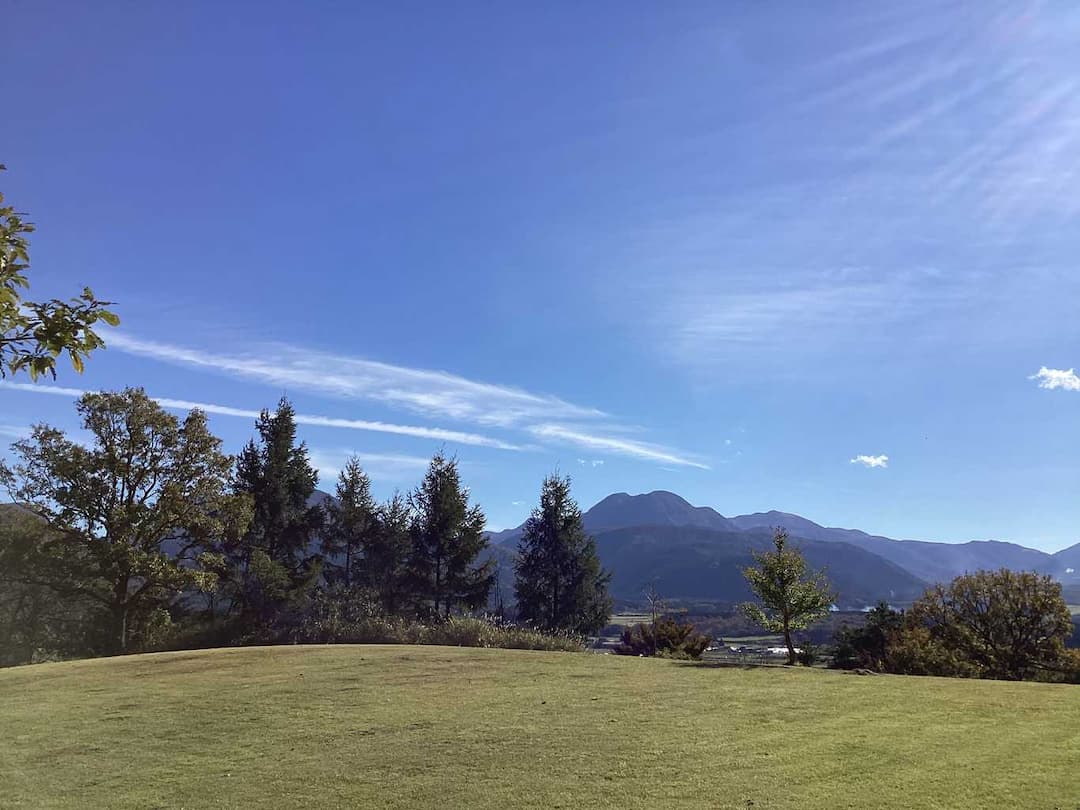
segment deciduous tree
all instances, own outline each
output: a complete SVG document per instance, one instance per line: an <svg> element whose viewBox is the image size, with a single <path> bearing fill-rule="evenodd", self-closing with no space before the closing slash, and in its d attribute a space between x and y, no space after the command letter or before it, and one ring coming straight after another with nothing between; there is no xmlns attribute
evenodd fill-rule
<svg viewBox="0 0 1080 810"><path fill-rule="evenodd" d="M13 444L16 463L0 465L0 473L14 500L45 520L49 528L35 552L40 563L36 575L57 594L92 600L106 608L110 621L110 652L126 652L134 627L185 589L212 587L214 576L204 564L205 549L213 540L238 532L241 512L228 492L232 459L221 451L221 441L209 432L204 413L195 409L182 422L165 411L139 388L119 392L86 394L75 405L89 439L85 445L46 425L35 426L30 438Z"/></svg>
<svg viewBox="0 0 1080 810"><path fill-rule="evenodd" d="M778 527L774 534L774 551L753 554L757 567L749 567L744 570L744 575L761 604L747 603L743 609L749 617L771 632L782 633L788 652L788 665L796 664L796 654L791 633L805 628L825 615L835 600L835 596L823 572L809 572L806 561L801 552L789 545L787 531Z"/></svg>
<svg viewBox="0 0 1080 810"><path fill-rule="evenodd" d="M98 300L89 288L84 288L80 295L67 301L56 299L40 302L25 300L22 293L28 289L29 251L28 235L35 229L11 205L4 205L4 197L0 192L0 378L26 371L33 380L43 373L56 377L56 357L65 352L76 371L81 372L87 354L105 345L94 328L99 321L111 326L117 326L120 320L108 307L110 302Z"/></svg>
<svg viewBox="0 0 1080 810"><path fill-rule="evenodd" d="M913 604L907 615L910 626L926 630L931 640L973 666L985 677L1015 680L1028 679L1043 671L1059 671L1064 657L1064 643L1072 631L1071 615L1063 598L1060 584L1047 575L1001 569L997 571L982 571L958 577L949 584L934 586Z"/></svg>

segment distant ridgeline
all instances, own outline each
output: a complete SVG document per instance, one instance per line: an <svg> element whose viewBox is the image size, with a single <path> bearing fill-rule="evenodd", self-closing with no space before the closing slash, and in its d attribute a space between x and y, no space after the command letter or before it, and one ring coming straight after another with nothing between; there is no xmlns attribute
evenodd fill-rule
<svg viewBox="0 0 1080 810"><path fill-rule="evenodd" d="M1050 574L1062 583L1067 601L1080 604L1080 543L1053 554L998 540L948 543L890 539L856 530L824 527L798 515L774 511L727 518L709 507L695 507L674 493L659 491L641 495L612 494L584 513L585 526L596 538L602 565L613 572L611 593L622 602L641 601L644 588L651 586L667 599L732 604L751 599L741 570L752 562L752 552L769 548L774 527L785 528L815 568L824 567L840 598L840 607L858 609L882 600L901 606L917 598L929 583L947 582L968 571L1005 568ZM503 588L511 585L513 560L522 527L491 533L489 554L501 563Z"/></svg>

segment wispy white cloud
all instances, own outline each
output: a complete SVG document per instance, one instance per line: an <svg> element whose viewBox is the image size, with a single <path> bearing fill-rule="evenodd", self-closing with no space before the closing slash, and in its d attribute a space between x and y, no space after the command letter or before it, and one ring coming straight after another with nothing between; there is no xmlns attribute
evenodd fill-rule
<svg viewBox="0 0 1080 810"><path fill-rule="evenodd" d="M366 453L345 449L311 448L309 454L312 464L319 472L321 487L326 490L331 489L349 457L354 457L359 461L365 472L373 481L395 481L412 480L420 475L430 462L428 457L403 454Z"/></svg>
<svg viewBox="0 0 1080 810"><path fill-rule="evenodd" d="M724 286L708 275L690 274L673 282L661 307L654 304L652 317L663 348L683 366L711 365L717 358L743 353L748 349L779 349L827 347L858 334L864 340L881 333L884 327L924 318L963 301L969 279L958 274L946 277L931 267L911 269L884 277L859 268L848 267L832 270L786 274L781 283L762 283L759 278L726 277Z"/></svg>
<svg viewBox="0 0 1080 810"><path fill-rule="evenodd" d="M119 333L108 337L110 349L187 367L198 368L271 385L346 398L369 400L431 416L436 415L489 426L510 427L530 420L551 419L591 419L605 416L600 410L573 404L553 396L532 393L518 388L476 381L442 371L403 367L361 358L323 353L288 345L272 344L248 354L225 354L145 340Z"/></svg>
<svg viewBox="0 0 1080 810"><path fill-rule="evenodd" d="M285 345L271 345L251 354L225 354L151 341L125 335L110 335L109 347L134 355L312 393L355 399L364 399L426 415L437 415L485 426L516 430L584 449L597 449L646 461L673 463L706 468L704 464L659 445L602 435L617 429L604 411L514 387L476 381L442 371L403 367L361 358L327 354ZM517 445L473 433L306 415L296 417L299 424L374 430L505 449L526 449ZM570 428L553 420L570 420L596 425L586 430ZM198 405L208 412L219 413L218 406Z"/></svg>
<svg viewBox="0 0 1080 810"><path fill-rule="evenodd" d="M887 468L889 459L887 455L882 454L880 455L858 455L850 460L850 464L858 464L868 468Z"/></svg>
<svg viewBox="0 0 1080 810"><path fill-rule="evenodd" d="M1080 391L1080 378L1073 368L1065 370L1048 368L1044 366L1035 374L1028 378L1037 381L1040 388L1047 389L1061 389L1071 391Z"/></svg>
<svg viewBox="0 0 1080 810"><path fill-rule="evenodd" d="M641 460L709 469L704 463L667 447L617 436L603 435L557 424L543 424L523 426L523 430L534 437L591 450L598 450ZM536 449L480 434L434 427L408 425L298 413L295 417L297 424L383 433L514 451ZM259 417L260 411L211 403L163 397L152 398L164 407L179 410L199 409L207 413L255 420ZM67 387L0 381L0 387L32 393L77 398L85 394L85 390ZM594 467L602 465L604 460L597 459L588 462Z"/></svg>
<svg viewBox="0 0 1080 810"><path fill-rule="evenodd" d="M710 469L707 465L678 451L659 445L618 437L586 432L580 428L573 428L557 424L541 424L529 426L528 430L535 437L585 448L656 462L692 467L706 470Z"/></svg>
<svg viewBox="0 0 1080 810"><path fill-rule="evenodd" d="M399 435L468 445L489 447L507 450L519 450L523 447L491 437L479 434L433 427L395 424L377 421L350 419L308 414L297 414L295 418L298 424L321 427L338 428ZM216 404L161 397L152 397L157 402L168 409L185 410L198 409L211 414L244 418L253 420L259 417L260 411ZM88 392L80 389L5 381L0 381L0 387L33 393L77 398Z"/></svg>
<svg viewBox="0 0 1080 810"><path fill-rule="evenodd" d="M25 426L9 424L0 424L0 437L9 438L15 440L23 439L29 436L31 431L29 427Z"/></svg>
<svg viewBox="0 0 1080 810"><path fill-rule="evenodd" d="M577 461L579 465L584 466L589 466L595 468L601 466L605 463L603 459L593 459L591 460L582 458L578 458Z"/></svg>

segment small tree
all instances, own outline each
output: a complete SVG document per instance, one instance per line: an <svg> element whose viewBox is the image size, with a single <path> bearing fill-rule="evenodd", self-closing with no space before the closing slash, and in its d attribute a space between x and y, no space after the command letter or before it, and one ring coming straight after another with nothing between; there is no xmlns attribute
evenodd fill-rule
<svg viewBox="0 0 1080 810"><path fill-rule="evenodd" d="M449 617L456 606L474 610L486 603L493 580L493 560L478 565L477 558L487 545L484 529L485 517L480 507L468 505L469 493L461 484L456 461L440 453L434 455L423 481L412 494L409 501L413 516L410 533L412 544L409 560L409 579L416 609L422 615Z"/></svg>
<svg viewBox="0 0 1080 810"><path fill-rule="evenodd" d="M795 665L797 657L792 638L793 631L804 629L827 614L836 598L823 572L808 572L805 558L799 550L789 546L787 531L778 527L774 534L774 551L753 554L757 567L747 567L743 572L751 589L762 604L746 603L743 608L747 616L771 632L782 633L788 652L788 665Z"/></svg>
<svg viewBox="0 0 1080 810"><path fill-rule="evenodd" d="M1072 621L1059 584L1047 575L1001 569L997 571L982 571L958 577L950 584L934 586L913 604L907 615L910 627L925 632L931 641L970 665L984 677L1017 680L1027 679L1042 671L1059 672L1062 668L1066 640L1072 631Z"/></svg>
<svg viewBox="0 0 1080 810"><path fill-rule="evenodd" d="M649 607L651 621L655 622L659 616L663 615L667 610L667 602L656 587L654 583L650 583L643 591L643 595Z"/></svg>
<svg viewBox="0 0 1080 810"><path fill-rule="evenodd" d="M562 630L580 634L595 633L607 623L611 613L612 601L606 589L611 575L601 569L594 539L585 532L580 510L570 495L570 479L552 475L544 481L539 505L527 521L519 545L519 555L515 564L515 589L518 617L549 631Z"/></svg>
<svg viewBox="0 0 1080 810"><path fill-rule="evenodd" d="M23 301L22 291L28 289L29 241L27 237L35 228L12 207L3 205L4 197L0 192L0 378L25 370L35 380L41 373L56 377L56 357L66 352L75 370L82 372L84 356L105 344L93 327L100 321L112 326L118 325L119 318L107 308L111 302L99 301L89 288L84 288L80 296L68 301L57 299L43 302Z"/></svg>
<svg viewBox="0 0 1080 810"><path fill-rule="evenodd" d="M339 475L336 490L336 502L330 502L327 507L327 525L323 537L324 573L329 581L339 582L349 589L359 582L365 549L372 545L374 538L380 532L378 511L370 493L370 481L356 457L350 457Z"/></svg>
<svg viewBox="0 0 1080 810"><path fill-rule="evenodd" d="M202 556L205 548L215 539L239 532L241 510L228 493L231 458L220 451L221 441L208 432L204 413L193 410L182 423L137 388L120 392L83 395L76 406L90 440L87 446L67 438L61 431L42 425L34 427L31 437L12 445L19 460L14 466L0 465L0 475L14 500L45 520L49 528L35 552L43 582L59 595L92 600L106 609L110 622L108 652L125 653L134 627L185 589L212 587L214 577Z"/></svg>

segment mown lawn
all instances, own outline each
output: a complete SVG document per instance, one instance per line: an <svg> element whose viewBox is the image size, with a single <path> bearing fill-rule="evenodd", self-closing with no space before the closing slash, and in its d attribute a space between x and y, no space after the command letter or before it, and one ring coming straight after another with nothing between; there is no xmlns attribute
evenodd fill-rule
<svg viewBox="0 0 1080 810"><path fill-rule="evenodd" d="M0 807L129 808L557 808L1002 808L1080 808L1080 687L857 675L776 668L750 670L706 668L672 662L607 656L428 647L341 646L237 649L178 653L45 665L0 671Z"/></svg>

